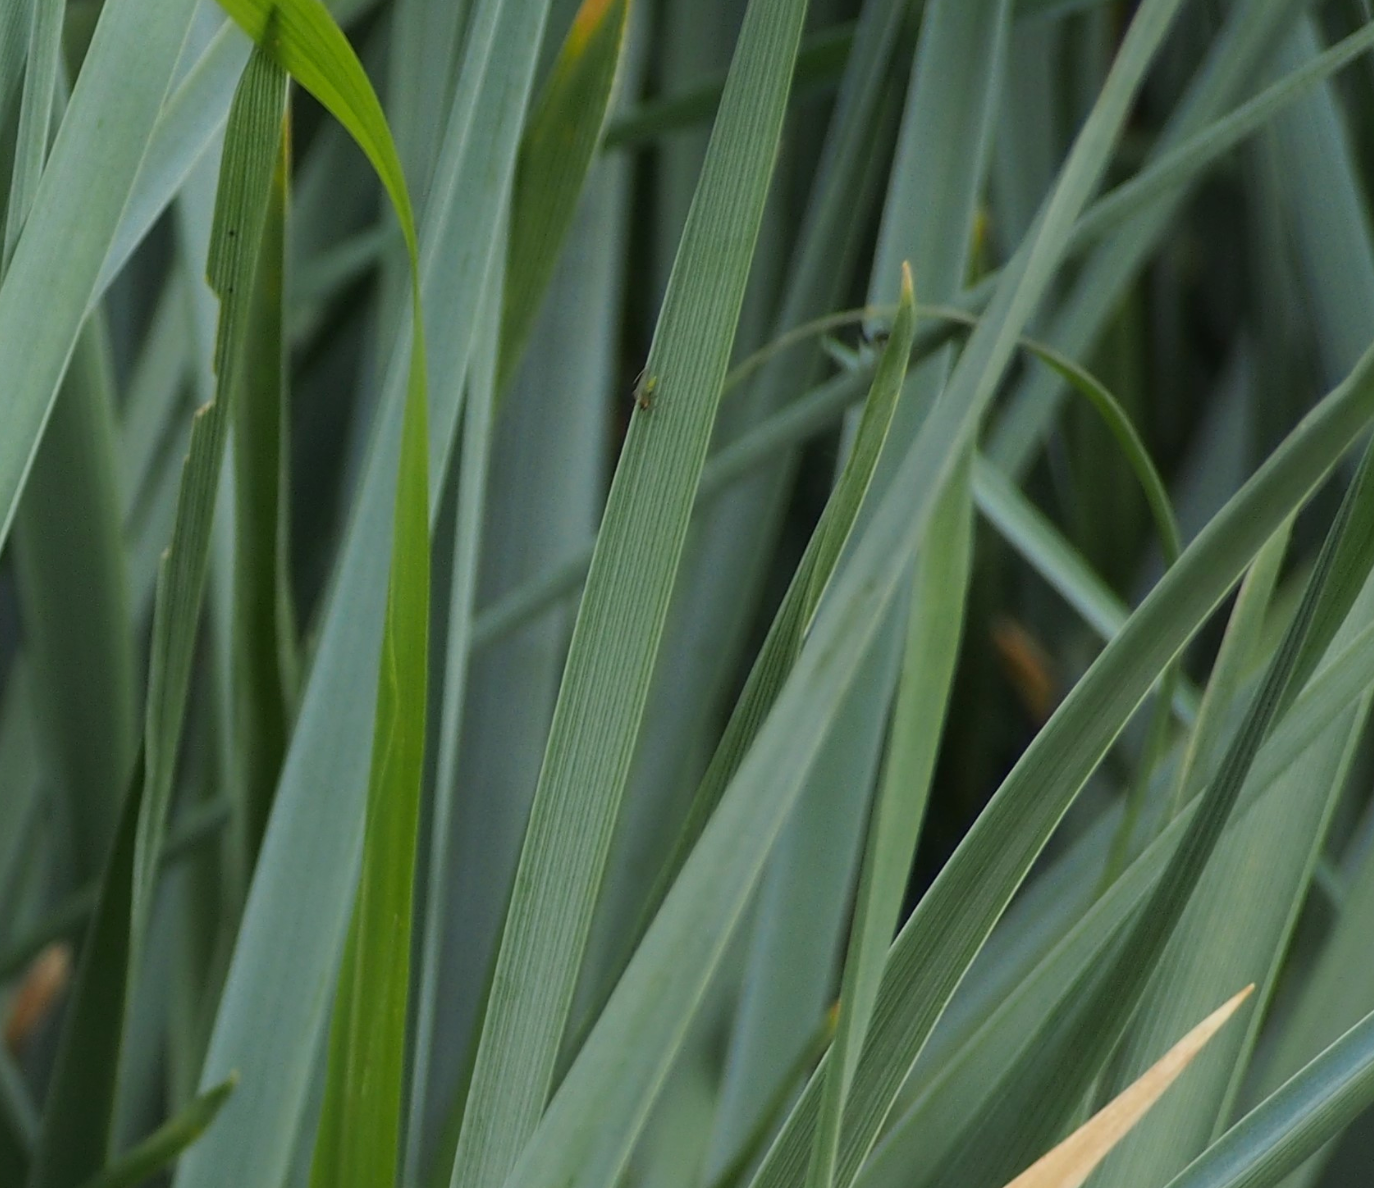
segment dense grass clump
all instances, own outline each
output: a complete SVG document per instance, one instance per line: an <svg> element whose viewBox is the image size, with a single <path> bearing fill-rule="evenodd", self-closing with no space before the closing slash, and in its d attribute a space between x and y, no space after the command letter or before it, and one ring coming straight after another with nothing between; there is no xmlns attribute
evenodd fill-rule
<svg viewBox="0 0 1374 1188"><path fill-rule="evenodd" d="M1339 0L0 0L0 1188L1365 1188L1374 1156L1374 732L1374 472L1366 439L1374 416L1374 12Z"/></svg>

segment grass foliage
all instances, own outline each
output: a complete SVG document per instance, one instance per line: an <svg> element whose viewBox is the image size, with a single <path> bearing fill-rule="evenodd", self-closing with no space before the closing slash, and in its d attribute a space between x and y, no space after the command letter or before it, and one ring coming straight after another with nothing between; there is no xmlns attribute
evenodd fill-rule
<svg viewBox="0 0 1374 1188"><path fill-rule="evenodd" d="M12 0L0 13L0 1188L1364 1188L1374 1161L1374 450L1374 12L1364 0L16 0Z"/></svg>

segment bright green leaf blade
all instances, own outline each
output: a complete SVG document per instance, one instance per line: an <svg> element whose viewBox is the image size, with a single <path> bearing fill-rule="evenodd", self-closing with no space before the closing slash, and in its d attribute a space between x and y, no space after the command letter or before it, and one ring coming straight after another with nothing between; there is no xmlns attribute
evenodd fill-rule
<svg viewBox="0 0 1374 1188"><path fill-rule="evenodd" d="M296 634L288 568L288 454L287 363L284 340L284 258L289 159L283 138L258 252L233 399L235 516L234 587L234 699L235 745L243 799L242 878L250 872L261 843L286 748L297 679Z"/></svg>
<svg viewBox="0 0 1374 1188"><path fill-rule="evenodd" d="M429 572L429 441L417 239L408 193L390 133L372 87L345 37L319 0L297 0L284 6L228 3L224 6L261 44L265 53L300 80L349 130L380 176L400 220L409 253L412 302L412 346L395 497L391 563L382 644L361 876L335 1004L322 1118L312 1170L312 1183L332 1185L385 1183L396 1175L404 1084L405 1037L416 838L425 738ZM216 247L212 244L212 283Z"/></svg>
<svg viewBox="0 0 1374 1188"><path fill-rule="evenodd" d="M429 599L429 502L427 405L421 354L417 353L406 405L396 497L392 556L383 641L361 873L351 929L346 943L332 1023L324 1105L310 1180L318 1188L343 1188L392 1182L397 1172L406 1062L405 1045L417 835L425 744Z"/></svg>
<svg viewBox="0 0 1374 1188"><path fill-rule="evenodd" d="M280 66L310 92L342 123L373 165L397 213L413 260L418 258L415 223L403 172L382 109L358 58L322 0L221 0L221 6Z"/></svg>
<svg viewBox="0 0 1374 1188"><path fill-rule="evenodd" d="M565 237L570 229L609 109L627 25L630 0L583 0L524 131L513 192L500 354L497 378L498 391L504 391L524 350Z"/></svg>
<svg viewBox="0 0 1374 1188"><path fill-rule="evenodd" d="M131 1149L112 1161L108 1167L85 1183L81 1188L135 1188L170 1165L208 1129L235 1088L237 1079L232 1077L220 1085L194 1098L184 1109Z"/></svg>
<svg viewBox="0 0 1374 1188"><path fill-rule="evenodd" d="M378 671L375 643L385 611L386 579L377 559L390 551L393 501L414 339L403 311L397 315L378 407L369 434L359 436L361 473L291 742L219 1009L202 1082L208 1084L237 1068L254 1090L231 1101L222 1123L183 1159L176 1182L184 1188L236 1183L245 1178L273 1182L285 1176L310 1091L310 1079L344 935L361 843L368 752ZM472 13L455 100L428 202L421 276L426 309L443 320L447 331L429 342L432 511L454 437L483 284L493 259L548 0L481 0Z"/></svg>

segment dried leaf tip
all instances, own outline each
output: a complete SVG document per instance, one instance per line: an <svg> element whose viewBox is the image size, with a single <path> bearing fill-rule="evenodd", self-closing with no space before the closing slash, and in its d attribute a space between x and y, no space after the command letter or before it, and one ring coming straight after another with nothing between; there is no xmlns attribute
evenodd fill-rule
<svg viewBox="0 0 1374 1188"><path fill-rule="evenodd" d="M575 16L566 42L567 50L570 56L579 56L593 34L602 24L613 5L613 0L583 0ZM614 5L620 9L622 17L628 9L628 0Z"/></svg>
<svg viewBox="0 0 1374 1188"><path fill-rule="evenodd" d="M1106 1156L1151 1108L1254 990L1253 983L1234 996L1195 1027L1138 1079L1071 1135L1008 1184L1005 1188L1080 1188Z"/></svg>
<svg viewBox="0 0 1374 1188"><path fill-rule="evenodd" d="M901 304L906 305L914 304L914 287L911 266L908 261L904 261L901 266L901 289L900 298Z"/></svg>

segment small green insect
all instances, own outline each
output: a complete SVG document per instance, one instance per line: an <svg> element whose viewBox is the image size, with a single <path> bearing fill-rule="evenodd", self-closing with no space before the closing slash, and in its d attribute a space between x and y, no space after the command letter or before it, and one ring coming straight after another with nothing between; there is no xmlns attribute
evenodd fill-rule
<svg viewBox="0 0 1374 1188"><path fill-rule="evenodd" d="M642 371L637 378L633 394L635 403L638 408L646 411L650 409L652 404L652 397L658 385L658 380L657 376L647 374L647 371Z"/></svg>

